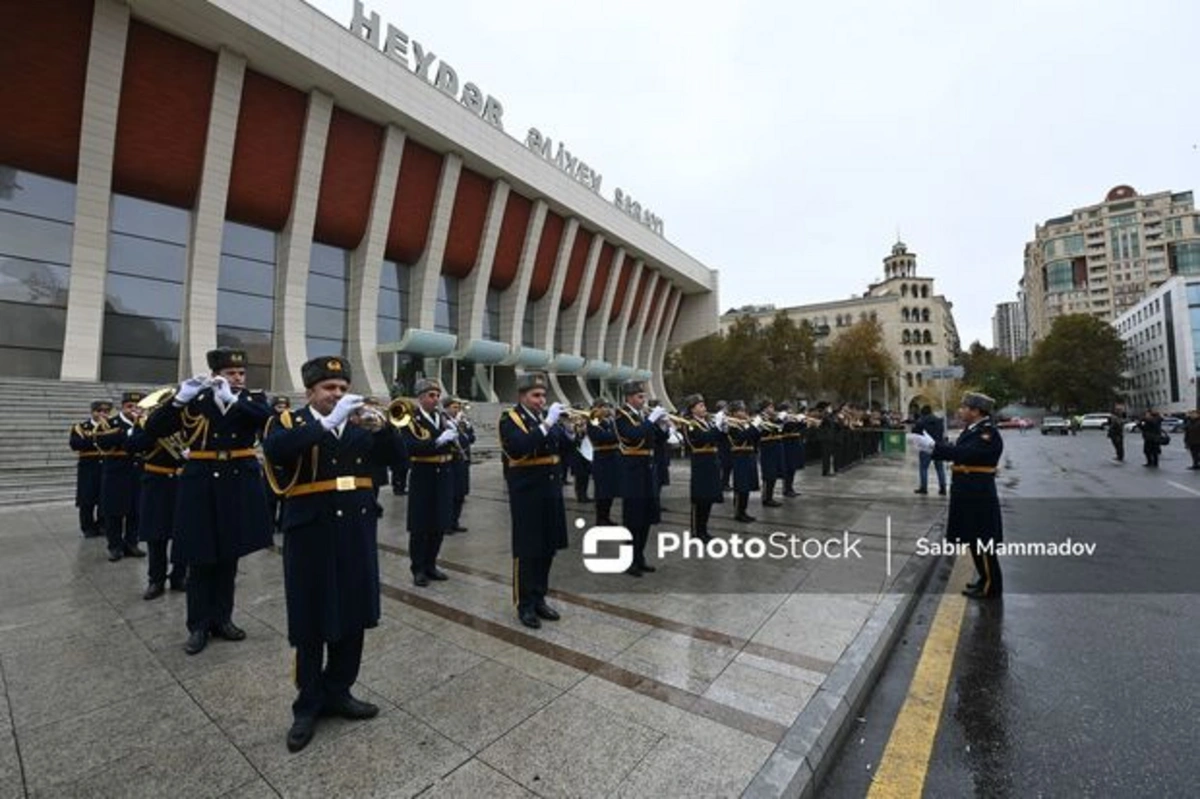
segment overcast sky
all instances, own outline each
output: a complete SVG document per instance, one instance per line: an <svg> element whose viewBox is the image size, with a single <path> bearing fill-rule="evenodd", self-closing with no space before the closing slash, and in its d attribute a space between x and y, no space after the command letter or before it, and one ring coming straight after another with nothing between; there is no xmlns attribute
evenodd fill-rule
<svg viewBox="0 0 1200 799"><path fill-rule="evenodd" d="M720 309L751 303L799 304L850 297L882 277L882 260L899 234L919 257L918 268L951 301L964 348L977 339L990 346L994 304L1015 298L1025 244L1038 222L1102 200L1109 187L1126 182L1141 192L1195 189L1200 171L1200 105L1196 101L1200 3L1128 0L985 2L867 0L703 3L663 0L537 3L488 0L450 2L365 0L364 7L407 33L504 104L505 130L521 141L533 125L601 172L606 199L618 185L663 218L667 239L720 273ZM351 20L354 0L308 0L344 26Z"/></svg>

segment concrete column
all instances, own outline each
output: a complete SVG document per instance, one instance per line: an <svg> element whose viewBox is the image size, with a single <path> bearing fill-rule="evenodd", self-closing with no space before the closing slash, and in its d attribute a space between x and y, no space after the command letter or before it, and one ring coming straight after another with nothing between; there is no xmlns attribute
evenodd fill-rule
<svg viewBox="0 0 1200 799"><path fill-rule="evenodd" d="M633 340L627 342L624 360L630 365L639 368L639 355L646 325L650 317L654 297L661 274L656 271L651 276L645 288L644 299L637 318L634 322Z"/></svg>
<svg viewBox="0 0 1200 799"><path fill-rule="evenodd" d="M217 345L217 311L220 264L226 208L246 60L243 56L222 48L218 56L199 193L193 218L189 251L185 307L182 331L179 375L181 379L208 371L206 353Z"/></svg>
<svg viewBox="0 0 1200 799"><path fill-rule="evenodd" d="M502 180L496 180L493 184L487 213L484 223L484 231L476 261L469 275L461 281L459 289L459 313L458 328L460 332L460 346L469 341L483 339L483 323L486 313L486 302L496 249L510 190L509 184Z"/></svg>
<svg viewBox="0 0 1200 799"><path fill-rule="evenodd" d="M559 324L564 326L564 349L571 354L579 354L583 347L583 336L589 299L592 291L600 254L604 241L602 235L594 234L586 259L583 276L574 304L562 313Z"/></svg>
<svg viewBox="0 0 1200 799"><path fill-rule="evenodd" d="M654 393L668 404L672 404L667 394L663 373L665 358L670 346L670 328L682 301L682 292L676 291L674 298L666 312L664 324L665 328L656 338L656 346L653 351L650 368L652 372L651 387Z"/></svg>
<svg viewBox="0 0 1200 799"><path fill-rule="evenodd" d="M648 335L639 344L638 352L633 365L637 368L651 369L658 343L658 338L660 334L666 309L673 302L678 289L670 285L658 307L654 309Z"/></svg>
<svg viewBox="0 0 1200 799"><path fill-rule="evenodd" d="M622 270L627 267L624 248L617 248L614 254L604 295L601 306L595 315L597 322L593 324L588 332L587 350L590 360L605 360L605 343L607 339L608 322ZM586 318L586 308L584 312Z"/></svg>
<svg viewBox="0 0 1200 799"><path fill-rule="evenodd" d="M381 398L389 396L388 378L382 372L377 355L377 319L382 267L406 136L399 128L389 125L385 131L384 143L378 165L367 230L351 261L348 292L348 355L359 376L356 381L359 393L369 393Z"/></svg>
<svg viewBox="0 0 1200 799"><path fill-rule="evenodd" d="M299 367L307 360L306 327L306 308L307 284L316 212L333 101L329 95L314 91L310 93L302 140L300 159L291 212L279 241L280 258L277 264L273 345L272 387L274 391L297 392L303 388Z"/></svg>
<svg viewBox="0 0 1200 799"><path fill-rule="evenodd" d="M535 336L535 340L540 342L541 348L552 353L556 353L555 343L555 334L559 318L559 308L571 253L579 226L579 220L570 217L564 227L560 239L550 287L539 304L537 317L535 321L535 335L541 330L541 336Z"/></svg>
<svg viewBox="0 0 1200 799"><path fill-rule="evenodd" d="M95 381L99 379L104 315L112 176L118 111L130 12L127 4L114 0L95 0L84 93L67 309L60 376L64 380Z"/></svg>
<svg viewBox="0 0 1200 799"><path fill-rule="evenodd" d="M546 201L538 199L534 204L527 227L517 272L514 281L501 297L501 340L510 343L514 358L522 346L522 327L536 255L548 208Z"/></svg>
<svg viewBox="0 0 1200 799"><path fill-rule="evenodd" d="M429 331L434 330L438 287L449 229L462 163L461 156L450 152L444 158L425 250L411 270L408 318L413 320L412 327Z"/></svg>
<svg viewBox="0 0 1200 799"><path fill-rule="evenodd" d="M634 262L626 293L620 314L615 322L615 328L611 324L607 335L606 354L606 359L616 366L623 365L624 352L629 323L642 272L644 268L644 261L639 259Z"/></svg>

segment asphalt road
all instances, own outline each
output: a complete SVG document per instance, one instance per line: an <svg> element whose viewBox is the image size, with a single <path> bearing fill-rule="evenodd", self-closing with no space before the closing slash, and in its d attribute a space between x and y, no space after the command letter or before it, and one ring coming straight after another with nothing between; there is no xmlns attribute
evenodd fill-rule
<svg viewBox="0 0 1200 799"><path fill-rule="evenodd" d="M1195 759L1200 743L1200 471L1192 471L1180 436L1173 436L1157 470L1142 467L1140 438L1126 436L1126 462L1114 462L1110 442L1099 431L1058 438L1005 430L1005 460L1001 480L1006 540L1095 543L1095 554L1066 557L1002 557L1006 595L1000 602L969 602L964 613L943 706L925 774L925 797L1196 796L1198 770ZM956 591L962 586L946 584L950 563L942 563L818 795L855 797L867 795L907 691L942 590Z"/></svg>

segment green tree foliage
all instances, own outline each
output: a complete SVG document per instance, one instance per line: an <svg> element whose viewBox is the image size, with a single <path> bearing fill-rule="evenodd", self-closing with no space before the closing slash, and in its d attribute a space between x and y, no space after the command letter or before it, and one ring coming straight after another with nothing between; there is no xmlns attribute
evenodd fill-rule
<svg viewBox="0 0 1200 799"><path fill-rule="evenodd" d="M820 365L820 383L823 390L840 400L865 404L868 393L868 380L873 377L888 381L889 391L897 390L895 378L899 368L884 344L882 327L877 320L865 319L856 323L837 337L822 358ZM882 401L883 387L881 382L876 382L872 389L872 398Z"/></svg>
<svg viewBox="0 0 1200 799"><path fill-rule="evenodd" d="M1044 403L1055 408L1085 412L1109 408L1117 396L1124 362L1124 344L1112 326L1087 314L1074 314L1057 318L1046 338L1037 344L1028 364L1028 386L1031 393Z"/></svg>
<svg viewBox="0 0 1200 799"><path fill-rule="evenodd" d="M1003 407L1025 396L1026 392L1023 382L1023 362L1010 359L976 341L960 356L959 361L964 368L963 383L972 390L980 391L992 397L996 402L997 408Z"/></svg>

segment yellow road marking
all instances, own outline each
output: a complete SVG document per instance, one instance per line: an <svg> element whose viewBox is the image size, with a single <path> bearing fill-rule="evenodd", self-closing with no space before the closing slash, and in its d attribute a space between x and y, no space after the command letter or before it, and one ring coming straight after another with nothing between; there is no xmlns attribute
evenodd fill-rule
<svg viewBox="0 0 1200 799"><path fill-rule="evenodd" d="M940 601L905 700L898 715L868 794L868 799L907 799L921 796L948 686L966 603L958 589L973 575L972 561L966 557L957 559L944 595Z"/></svg>

